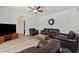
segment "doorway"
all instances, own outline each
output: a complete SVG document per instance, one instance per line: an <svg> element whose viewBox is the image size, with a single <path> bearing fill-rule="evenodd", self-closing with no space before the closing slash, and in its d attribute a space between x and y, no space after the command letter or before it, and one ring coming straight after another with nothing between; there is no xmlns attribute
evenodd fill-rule
<svg viewBox="0 0 79 59"><path fill-rule="evenodd" d="M22 34L26 33L23 31L25 31L24 26L25 28L25 17L23 16L18 16L17 22L16 26L17 24L17 30L16 28L17 32L17 33Z"/></svg>

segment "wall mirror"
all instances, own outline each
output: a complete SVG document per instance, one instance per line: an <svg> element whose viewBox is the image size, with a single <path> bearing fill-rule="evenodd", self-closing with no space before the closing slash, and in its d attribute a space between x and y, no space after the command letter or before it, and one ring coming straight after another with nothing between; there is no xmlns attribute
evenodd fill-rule
<svg viewBox="0 0 79 59"><path fill-rule="evenodd" d="M55 23L54 19L50 18L52 19L49 19L48 23L49 25L53 25Z"/></svg>

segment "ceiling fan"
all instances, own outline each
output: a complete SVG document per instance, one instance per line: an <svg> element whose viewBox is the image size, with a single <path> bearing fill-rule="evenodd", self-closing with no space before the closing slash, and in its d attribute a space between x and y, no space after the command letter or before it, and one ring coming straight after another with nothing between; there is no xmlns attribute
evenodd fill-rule
<svg viewBox="0 0 79 59"><path fill-rule="evenodd" d="M30 12L34 12L36 14L39 12L43 12L43 11L40 6L36 6L32 7L28 7L33 10Z"/></svg>

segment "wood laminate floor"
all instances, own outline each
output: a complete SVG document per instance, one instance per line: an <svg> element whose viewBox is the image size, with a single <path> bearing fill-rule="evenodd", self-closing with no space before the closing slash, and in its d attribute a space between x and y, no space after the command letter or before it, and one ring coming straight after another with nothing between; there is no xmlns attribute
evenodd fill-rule
<svg viewBox="0 0 79 59"><path fill-rule="evenodd" d="M0 44L0 53L11 53L18 52L22 50L33 46L37 46L37 45L40 40L35 37L29 36L30 35L25 36L23 35L19 35L19 38L17 39L8 41L4 43ZM78 53L79 51L79 39L78 41Z"/></svg>
<svg viewBox="0 0 79 59"><path fill-rule="evenodd" d="M37 46L37 45L40 40L37 39L33 37L29 36L19 35L19 38L15 40L11 40L4 43L0 44L0 53L11 53L18 52L22 50L33 46Z"/></svg>

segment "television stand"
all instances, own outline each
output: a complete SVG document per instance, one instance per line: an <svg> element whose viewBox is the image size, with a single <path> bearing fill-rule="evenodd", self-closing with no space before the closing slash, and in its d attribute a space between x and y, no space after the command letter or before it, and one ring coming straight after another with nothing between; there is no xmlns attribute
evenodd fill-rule
<svg viewBox="0 0 79 59"><path fill-rule="evenodd" d="M14 33L12 34L8 34L0 36L0 44L10 40L13 40L18 38L18 33Z"/></svg>

